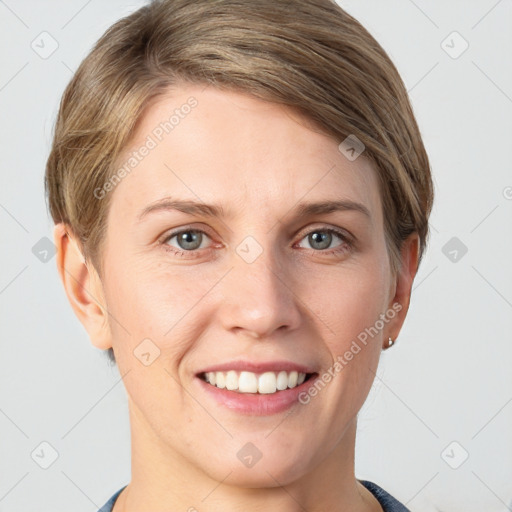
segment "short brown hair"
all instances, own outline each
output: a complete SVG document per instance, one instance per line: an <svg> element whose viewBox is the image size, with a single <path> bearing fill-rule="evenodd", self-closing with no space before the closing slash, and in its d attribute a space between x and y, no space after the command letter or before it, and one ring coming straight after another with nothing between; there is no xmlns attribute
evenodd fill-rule
<svg viewBox="0 0 512 512"><path fill-rule="evenodd" d="M384 50L363 26L332 0L155 0L112 25L103 35L80 65L63 94L55 127L53 142L46 167L45 184L53 221L66 223L81 245L84 255L102 276L101 247L105 237L109 197L98 200L93 193L114 175L119 156L132 137L137 123L150 103L178 83L208 84L217 88L242 92L296 109L322 131L340 143L351 135L364 143L364 155L374 163L378 174L384 211L386 239L393 272L399 269L401 243L414 231L420 238L420 261L426 246L433 191L429 162L404 84L396 68ZM115 362L113 351L109 349L109 358Z"/></svg>

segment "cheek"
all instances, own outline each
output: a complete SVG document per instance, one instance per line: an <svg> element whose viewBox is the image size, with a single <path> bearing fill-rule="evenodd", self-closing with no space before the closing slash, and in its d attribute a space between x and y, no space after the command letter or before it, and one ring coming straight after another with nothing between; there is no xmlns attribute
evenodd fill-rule
<svg viewBox="0 0 512 512"><path fill-rule="evenodd" d="M321 321L322 331L326 333L325 339L329 339L341 349L348 343L366 329L374 325L386 307L389 282L385 267L377 260L357 266L334 269L322 272L322 276L310 276L305 284L310 291L306 292L309 297L309 303L313 305L312 309ZM323 286L317 286L321 281Z"/></svg>
<svg viewBox="0 0 512 512"><path fill-rule="evenodd" d="M374 331L375 327L387 305L387 288L389 280L385 265L380 258L376 257L363 265L337 272L336 276L332 275L322 294L316 293L315 300L317 304L315 309L321 319L323 338L332 361L331 371L333 386L329 386L332 394L331 404L344 404L347 415L339 418L341 422L345 421L353 411L359 410L367 395L373 381L381 352L382 340L382 330Z"/></svg>
<svg viewBox="0 0 512 512"><path fill-rule="evenodd" d="M122 344L122 350L132 350L146 338L153 340L161 350L161 355L167 359L174 360L187 348L188 340L193 339L190 329L197 331L208 316L197 313L208 304L208 292L221 277L214 275L203 275L192 267L178 266L170 270L156 264L124 261L122 265L111 265L106 290L107 304L112 317L110 322L115 343Z"/></svg>

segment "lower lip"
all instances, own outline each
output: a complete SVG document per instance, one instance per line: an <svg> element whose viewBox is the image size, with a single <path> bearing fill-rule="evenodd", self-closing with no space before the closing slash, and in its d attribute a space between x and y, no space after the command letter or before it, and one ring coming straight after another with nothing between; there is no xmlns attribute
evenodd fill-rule
<svg viewBox="0 0 512 512"><path fill-rule="evenodd" d="M318 378L318 375L314 375L297 387L270 394L246 393L241 393L219 388L206 382L197 376L196 378L203 390L218 403L236 412L249 415L268 415L280 413L290 408L295 404L301 404L298 400L299 395L311 386L314 381Z"/></svg>

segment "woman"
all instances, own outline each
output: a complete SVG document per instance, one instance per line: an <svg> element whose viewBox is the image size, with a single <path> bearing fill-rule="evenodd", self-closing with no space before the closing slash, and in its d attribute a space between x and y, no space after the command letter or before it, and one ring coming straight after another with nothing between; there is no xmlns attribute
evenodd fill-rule
<svg viewBox="0 0 512 512"><path fill-rule="evenodd" d="M357 416L372 385L381 352L396 340L407 313L412 284L426 246L433 193L429 162L404 86L391 60L370 34L333 1L165 0L141 8L108 29L79 68L63 95L45 180L55 229L59 272L71 304L95 347L106 350L123 375L129 402L132 450L132 479L100 509L115 512L189 510L407 511L406 507L374 482L354 478L354 456Z"/></svg>

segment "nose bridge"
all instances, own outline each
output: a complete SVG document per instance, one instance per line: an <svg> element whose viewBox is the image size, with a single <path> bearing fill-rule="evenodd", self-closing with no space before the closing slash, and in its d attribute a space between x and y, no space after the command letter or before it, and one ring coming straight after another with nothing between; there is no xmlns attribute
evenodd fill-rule
<svg viewBox="0 0 512 512"><path fill-rule="evenodd" d="M254 237L248 236L235 249L232 262L233 268L226 283L227 305L224 311L224 319L225 327L229 329L237 328L248 331L251 335L260 337L271 335L273 331L283 327L294 328L299 324L300 314L293 289L293 285L280 258L283 256L281 252L258 242ZM271 236L265 240L271 240Z"/></svg>

